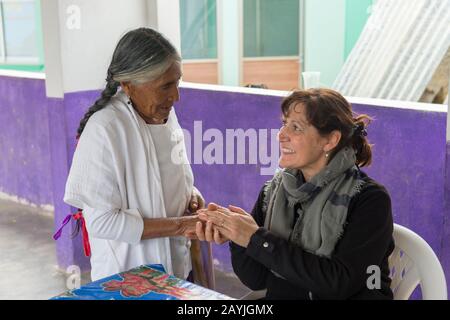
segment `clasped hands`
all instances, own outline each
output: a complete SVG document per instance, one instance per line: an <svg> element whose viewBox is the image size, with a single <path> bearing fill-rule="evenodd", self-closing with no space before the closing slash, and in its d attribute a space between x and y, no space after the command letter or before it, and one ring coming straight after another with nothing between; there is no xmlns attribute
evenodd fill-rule
<svg viewBox="0 0 450 320"><path fill-rule="evenodd" d="M252 216L239 207L230 205L226 208L213 203L208 204L207 208L204 208L204 200L198 189L194 188L190 201L188 210L182 218L180 226L181 230L181 234L191 239L198 239L202 241L214 242L217 244L222 244L227 241L230 240L243 247L247 247L251 237L256 231L259 228Z"/></svg>
<svg viewBox="0 0 450 320"><path fill-rule="evenodd" d="M199 240L212 242L213 241L218 244L221 244L229 240L243 247L247 247L251 237L255 233L259 227L254 220L253 217L242 209L231 205L226 208L218 205L214 203L210 203L206 209L201 209L197 211L198 217L201 221L196 223L196 234Z"/></svg>

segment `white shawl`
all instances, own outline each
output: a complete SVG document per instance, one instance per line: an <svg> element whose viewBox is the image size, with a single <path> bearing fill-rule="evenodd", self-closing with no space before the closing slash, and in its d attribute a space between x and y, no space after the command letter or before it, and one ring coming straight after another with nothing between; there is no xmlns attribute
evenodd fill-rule
<svg viewBox="0 0 450 320"><path fill-rule="evenodd" d="M143 218L163 218L167 217L165 208L159 167L154 142L145 122L127 102L127 96L120 91L105 108L95 113L88 122L78 143L66 185L64 201L72 206L83 209L92 249L91 263L93 281L120 272L125 271L142 264L159 263L163 264L167 272L173 274L169 237L144 240L140 240L143 229ZM193 186L193 175L187 160L183 134L177 120L174 110L172 110L166 125L172 130L175 144L166 147L184 151L184 163L182 165L186 183L178 188L183 188L185 196L183 199L173 199L173 201L182 201L188 203ZM187 254L179 260L189 259L189 244L186 239L184 243L177 240L178 246L187 247ZM175 275L180 277L185 276L189 270L184 270L183 274ZM190 270L190 259L188 263L182 263Z"/></svg>

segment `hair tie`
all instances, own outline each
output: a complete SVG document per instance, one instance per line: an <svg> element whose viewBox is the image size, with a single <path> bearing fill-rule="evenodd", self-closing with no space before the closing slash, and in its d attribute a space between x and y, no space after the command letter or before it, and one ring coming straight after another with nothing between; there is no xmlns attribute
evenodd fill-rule
<svg viewBox="0 0 450 320"><path fill-rule="evenodd" d="M351 136L355 136L366 137L368 133L363 124L357 124L359 125L354 125L352 129L352 133Z"/></svg>

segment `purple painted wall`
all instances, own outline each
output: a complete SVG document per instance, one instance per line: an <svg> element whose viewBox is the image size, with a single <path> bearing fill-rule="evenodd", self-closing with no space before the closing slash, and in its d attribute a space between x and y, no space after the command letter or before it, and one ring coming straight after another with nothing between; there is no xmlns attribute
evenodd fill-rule
<svg viewBox="0 0 450 320"><path fill-rule="evenodd" d="M444 225L441 238L442 249L442 253L440 257L440 260L443 265L447 280L447 288L450 288L450 142L447 142L446 147L446 153L445 176L445 186L444 190L445 194Z"/></svg>
<svg viewBox="0 0 450 320"><path fill-rule="evenodd" d="M69 149L67 141L65 105L71 99L50 99L46 97L44 80L35 79L26 79L10 77L0 77L0 142L0 191L26 200L37 205L53 205L55 209L55 229L59 226L61 222L70 211L70 207L62 202L66 177L73 151ZM57 243L57 252L58 264L64 268L75 263L85 270L89 269L89 261L83 256L80 238L71 239L70 235L72 230L69 225Z"/></svg>
<svg viewBox="0 0 450 320"><path fill-rule="evenodd" d="M241 128L245 130L252 128L257 129L280 128L280 97L274 97L236 93L222 93L191 89L183 89L181 93L181 99L176 109L180 124L184 128L193 134L194 121L202 121L203 132L210 128L216 128L225 133L225 129L234 129ZM260 165L220 165L192 164L196 187L202 192L207 202L215 202L224 206L231 204L241 207L250 212L262 186L270 177L260 175ZM214 245L214 258L221 262L218 267L226 271L232 271L228 246L218 246ZM209 145L206 141L203 146ZM192 163L194 159L190 158Z"/></svg>
<svg viewBox="0 0 450 320"><path fill-rule="evenodd" d="M355 105L354 110L361 113L368 113L376 119L373 123L369 132L370 141L375 144L373 165L366 171L372 176L384 184L391 194L393 207L394 221L413 230L425 239L435 251L438 256L442 256L442 243L441 243L445 213L444 208L444 180L446 113L424 112L402 109L363 106Z"/></svg>
<svg viewBox="0 0 450 320"><path fill-rule="evenodd" d="M65 96L64 99L49 99L52 103L49 107L49 124L51 132L50 144L51 148L52 177L55 213L55 230L59 227L67 215L76 210L62 201L64 194L65 186L74 150L75 142L75 134L69 134L68 129L76 123L76 117L71 117L71 111L70 98ZM72 239L71 235L74 229L73 221L72 224L67 226L57 242L57 256L59 267L66 268L71 265L78 265L82 271L86 271L90 270L90 266L89 259L84 256L81 240L81 236ZM67 119L74 119L68 122Z"/></svg>
<svg viewBox="0 0 450 320"><path fill-rule="evenodd" d="M45 94L44 82L40 80L5 77L0 76L0 191L8 194L17 196L38 205L47 205L53 203L50 163L49 128L48 123L48 101Z"/></svg>
<svg viewBox="0 0 450 320"><path fill-rule="evenodd" d="M374 145L374 164L366 171L386 187L391 193L395 221L415 231L429 243L440 258L447 273L450 278L450 234L449 223L445 224L450 212L448 202L445 207L444 192L450 196L450 181L445 176L445 158L450 156L450 147L445 144L446 113L428 112L363 105L354 105L354 110L359 113L366 113L375 118L369 130L369 138ZM63 99L46 99L43 80L0 78L0 120L4 125L0 129L0 190L18 195L36 203L53 203L55 207L55 223L57 227L71 209L62 202L66 177L70 166L75 144L75 132L82 115L98 96L98 91L83 92L67 94ZM181 126L190 132L192 146L199 142L203 144L202 151L212 141L202 141L201 134L211 128L219 129L225 135L226 129L253 129L257 130L278 129L280 125L280 97L181 88L181 100L176 107ZM213 164L194 164L200 159L191 154L196 186L201 190L207 201L214 201L224 205L234 204L250 211L262 184L271 176L261 176L261 164ZM58 261L62 267L77 263L87 270L89 263L83 255L79 239L71 240L67 229L57 246ZM221 269L231 271L227 246L214 246L214 255ZM200 134L193 129L195 121L202 126ZM17 150L14 156L9 155L10 148ZM22 163L33 159L33 166ZM29 148L33 142L35 147ZM227 152L223 150L225 159Z"/></svg>
<svg viewBox="0 0 450 320"><path fill-rule="evenodd" d="M58 175L55 184L58 185L58 197L58 205L55 205L55 210L59 208L58 215L62 222L67 212L71 211L75 213L75 209L70 207L62 201L64 193L67 176L71 165L76 143L76 132L79 122L87 108L97 99L99 92L95 91L80 93L72 93L64 95L64 111L58 114L64 119L64 126L60 127L62 141L57 145L64 145L66 154L60 153L60 163L64 167L65 175ZM78 265L84 271L90 270L90 264L89 259L85 257L81 241L81 235L74 240L67 236L64 241L72 242L70 254L60 260L63 266L74 264ZM66 245L60 244L58 247L58 257L65 254Z"/></svg>

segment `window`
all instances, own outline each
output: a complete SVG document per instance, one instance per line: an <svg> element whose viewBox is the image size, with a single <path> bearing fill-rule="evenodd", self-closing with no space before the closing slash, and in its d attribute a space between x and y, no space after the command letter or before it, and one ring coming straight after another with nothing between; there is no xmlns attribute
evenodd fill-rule
<svg viewBox="0 0 450 320"><path fill-rule="evenodd" d="M299 0L244 0L244 57L266 57L289 56L299 56Z"/></svg>
<svg viewBox="0 0 450 320"><path fill-rule="evenodd" d="M0 67L2 68L41 71L43 68L43 60L40 21L40 4L38 0L0 0Z"/></svg>
<svg viewBox="0 0 450 320"><path fill-rule="evenodd" d="M181 40L181 48L183 59L217 59L217 35L216 12L216 0L180 0L180 18Z"/></svg>

